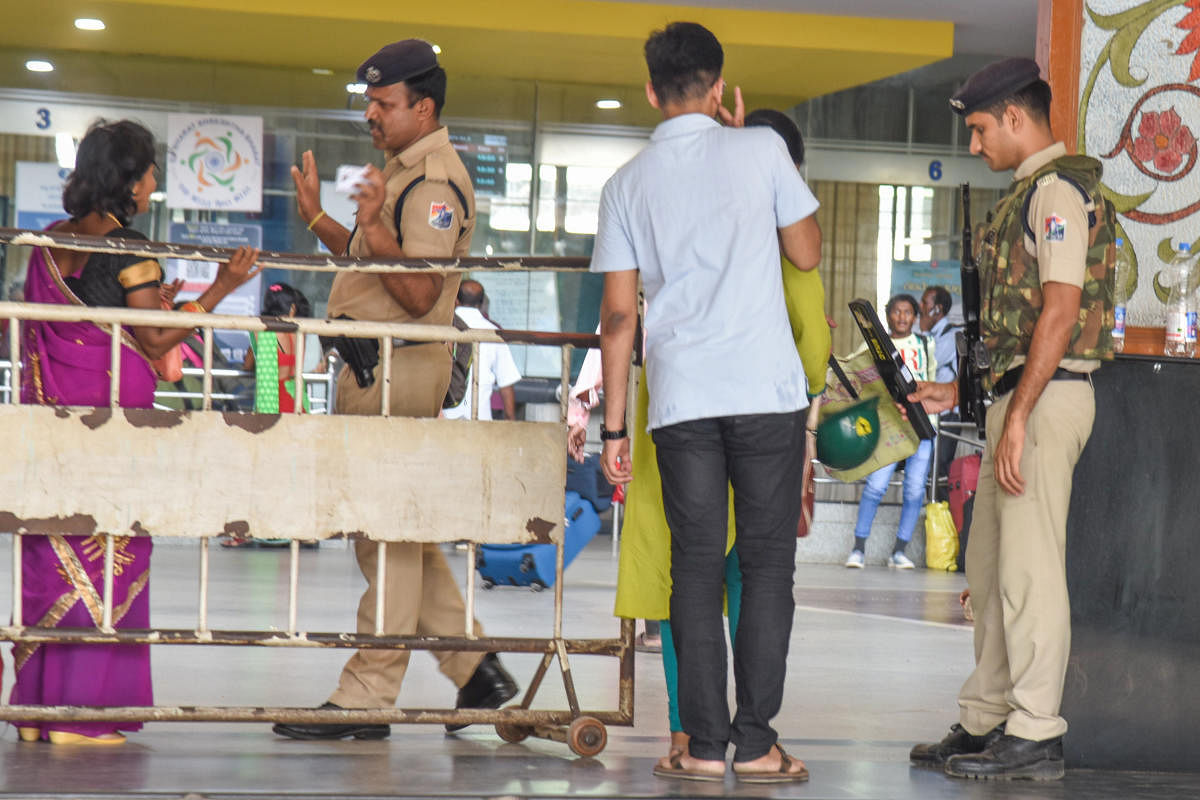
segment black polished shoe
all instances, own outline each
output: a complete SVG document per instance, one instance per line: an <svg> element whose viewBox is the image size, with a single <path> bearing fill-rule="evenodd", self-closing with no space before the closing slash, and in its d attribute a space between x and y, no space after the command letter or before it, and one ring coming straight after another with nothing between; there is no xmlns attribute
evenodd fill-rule
<svg viewBox="0 0 1200 800"><path fill-rule="evenodd" d="M518 694L518 687L514 679L504 668L495 653L487 653L470 679L458 691L456 705L456 709L471 708L482 708L493 709L498 708ZM445 729L448 734L468 727L466 723L446 723Z"/></svg>
<svg viewBox="0 0 1200 800"><path fill-rule="evenodd" d="M957 755L980 753L999 739L1004 734L1004 723L979 737L971 734L956 722L941 742L915 745L910 752L910 762L916 766L943 768L948 758Z"/></svg>
<svg viewBox="0 0 1200 800"><path fill-rule="evenodd" d="M295 739L308 740L335 740L349 738L368 740L386 739L390 734L390 726L386 724L294 724L276 723L272 729L275 734ZM320 709L342 709L342 707L327 701Z"/></svg>
<svg viewBox="0 0 1200 800"><path fill-rule="evenodd" d="M1063 754L1062 737L1036 741L1008 735L1003 735L981 753L952 756L946 761L945 774L955 777L989 780L1013 780L1018 779L1048 781L1062 779L1065 773Z"/></svg>

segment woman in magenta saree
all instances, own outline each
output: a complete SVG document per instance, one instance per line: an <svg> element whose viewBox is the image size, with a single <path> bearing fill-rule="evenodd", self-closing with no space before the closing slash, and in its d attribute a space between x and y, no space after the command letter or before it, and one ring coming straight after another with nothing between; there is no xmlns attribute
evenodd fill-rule
<svg viewBox="0 0 1200 800"><path fill-rule="evenodd" d="M50 227L57 231L131 239L146 237L124 225L132 214L145 211L155 187L153 135L135 122L95 123L79 146L76 169L64 189L64 206L72 218ZM14 705L152 706L149 645L21 644L14 648L16 680L9 702ZM90 628L102 621L104 536L61 535L21 536L23 624L41 627ZM22 403L70 406L105 406L109 405L111 344L109 328L86 322L29 322L23 327ZM160 307L162 272L158 262L146 257L37 248L31 255L25 289L27 302L61 305ZM191 333L190 329L127 327L122 331L119 398L121 407L151 408L157 377L149 359L160 357ZM113 625L118 628L149 629L149 570L152 541L147 536L118 536L114 548ZM140 730L142 722L59 722L17 723L22 741L48 740L55 743L119 744L125 740L120 731ZM251 276L258 251L246 248L221 267L214 285L194 303L203 312Z"/></svg>

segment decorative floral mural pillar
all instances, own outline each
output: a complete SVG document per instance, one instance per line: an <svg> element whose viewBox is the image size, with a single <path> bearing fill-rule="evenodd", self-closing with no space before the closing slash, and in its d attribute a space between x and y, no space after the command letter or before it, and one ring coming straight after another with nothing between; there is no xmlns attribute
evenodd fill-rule
<svg viewBox="0 0 1200 800"><path fill-rule="evenodd" d="M1137 268L1132 271L1129 324L1139 326L1162 326L1164 321L1166 293L1160 276L1180 242L1192 243L1194 253L1200 242L1200 171L1195 170L1197 158L1196 132L1200 132L1200 0L1085 0L1080 59L1080 95L1077 149L1104 162L1104 191L1115 204L1127 246Z"/></svg>

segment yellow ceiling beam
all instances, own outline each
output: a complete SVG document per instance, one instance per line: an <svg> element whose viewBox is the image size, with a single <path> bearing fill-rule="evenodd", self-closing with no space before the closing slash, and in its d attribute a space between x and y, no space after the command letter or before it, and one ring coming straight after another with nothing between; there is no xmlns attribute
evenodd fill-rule
<svg viewBox="0 0 1200 800"><path fill-rule="evenodd" d="M952 55L953 25L947 22L879 19L591 0L459 0L450 16L439 3L385 3L374 0L130 0L37 0L37 25L0 25L0 85L226 103L336 107L345 104L344 86L359 63L386 42L417 35L438 43L452 83L452 102L466 84L490 85L500 80L579 85L582 95L622 87L637 89L647 80L641 46L648 32L674 19L691 19L709 26L725 44L727 81L742 86L752 104L760 97L787 105L910 70ZM69 69L37 76L18 68L23 58L56 56ZM27 18L29 0L0 0L0 19ZM104 19L108 29L96 33L74 30L72 19L84 14ZM454 109L453 114L505 116L501 102ZM312 68L329 68L333 76L315 77Z"/></svg>
<svg viewBox="0 0 1200 800"><path fill-rule="evenodd" d="M379 23L391 27L396 25L478 29L494 31L556 33L644 40L648 32L672 20L693 20L709 26L722 42L799 49L814 48L873 53L882 52L918 54L947 57L953 53L953 22L873 18L592 0L460 0L452 4L453 15L448 18L446 5L434 3L407 3L403 8L377 0L339 0L336 6L336 19ZM329 0L259 0L251 6L240 0L124 0L139 5L226 12L329 19L331 8Z"/></svg>

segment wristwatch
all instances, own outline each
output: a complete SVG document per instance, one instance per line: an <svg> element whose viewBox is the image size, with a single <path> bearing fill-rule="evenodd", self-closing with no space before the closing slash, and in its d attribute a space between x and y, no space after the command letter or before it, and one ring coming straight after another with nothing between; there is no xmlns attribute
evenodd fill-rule
<svg viewBox="0 0 1200 800"><path fill-rule="evenodd" d="M600 439L603 441L624 439L628 437L627 427L624 424L620 429L611 431L607 429L603 423L600 426L601 430Z"/></svg>

